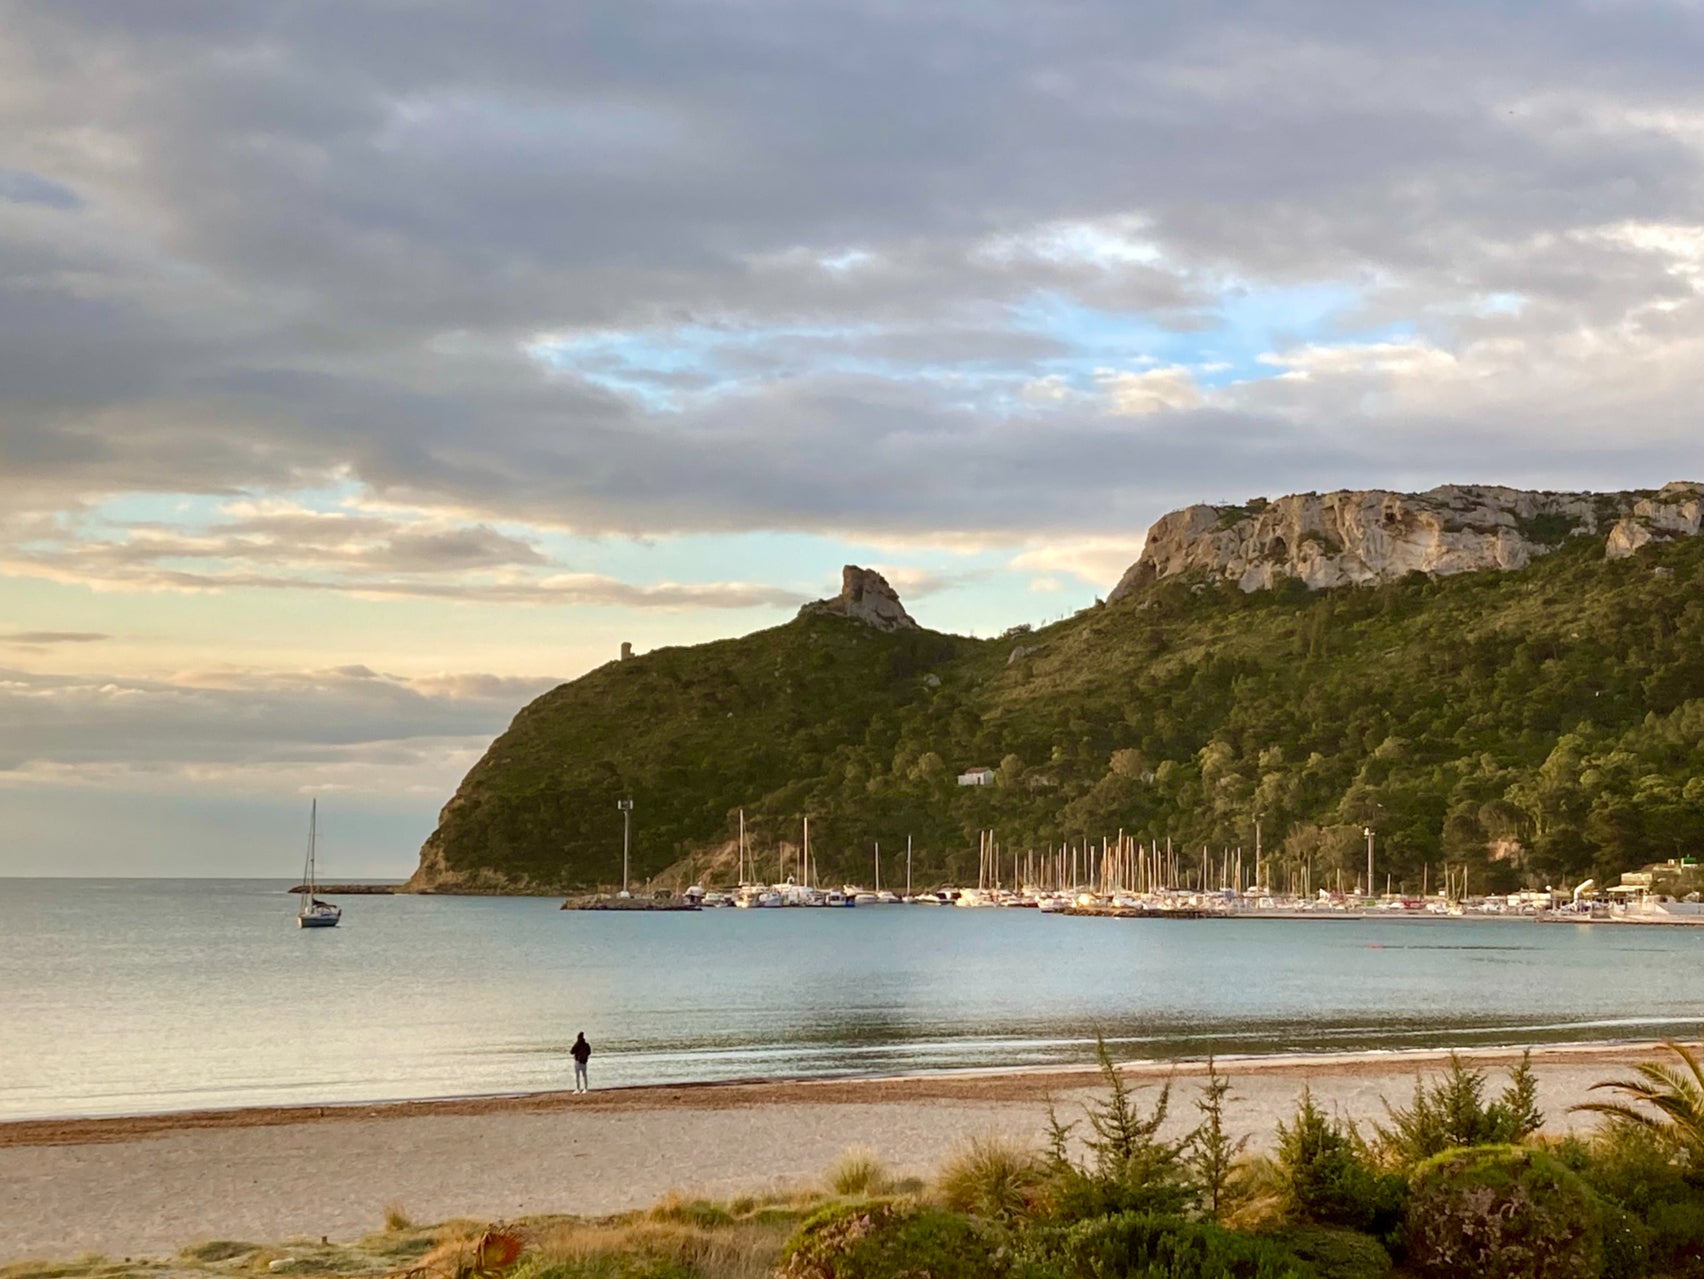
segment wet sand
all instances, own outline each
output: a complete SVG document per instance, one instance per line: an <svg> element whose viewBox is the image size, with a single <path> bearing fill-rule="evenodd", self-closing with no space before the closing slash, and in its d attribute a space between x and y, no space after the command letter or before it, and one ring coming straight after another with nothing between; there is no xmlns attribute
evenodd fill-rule
<svg viewBox="0 0 1704 1279"><path fill-rule="evenodd" d="M496 1219L545 1212L601 1215L647 1205L671 1190L719 1196L811 1181L849 1145L868 1146L900 1172L925 1174L962 1139L991 1130L1040 1140L1050 1097L1064 1118L1076 1118L1095 1084L1093 1072L1050 1070L880 1079L753 1082L337 1107L261 1108L89 1120L51 1120L0 1124L0 1262L98 1252L113 1257L162 1256L203 1240L352 1239L379 1229L386 1205L397 1205L418 1221L461 1216ZM1446 1053L1419 1052L1221 1061L1234 1084L1229 1122L1264 1147L1304 1086L1325 1106L1361 1123L1383 1117L1382 1097L1406 1101L1417 1073L1437 1070ZM1655 1044L1540 1047L1532 1053L1548 1128L1560 1132L1583 1122L1566 1108L1583 1100L1589 1085L1657 1052ZM1200 1063L1140 1063L1121 1068L1139 1083L1153 1086L1175 1076L1171 1125L1180 1132L1193 1124ZM1519 1051L1489 1050L1462 1054L1491 1072L1493 1089Z"/></svg>

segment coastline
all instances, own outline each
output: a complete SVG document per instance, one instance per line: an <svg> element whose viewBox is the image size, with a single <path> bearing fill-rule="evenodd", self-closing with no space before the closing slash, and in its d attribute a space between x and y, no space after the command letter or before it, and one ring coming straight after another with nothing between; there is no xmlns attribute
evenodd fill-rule
<svg viewBox="0 0 1704 1279"><path fill-rule="evenodd" d="M382 1105L283 1107L0 1124L0 1263L94 1252L117 1257L163 1256L206 1239L358 1238L376 1229L388 1205L398 1205L418 1220L499 1219L546 1213L600 1216L647 1206L671 1191L722 1197L810 1183L847 1146L866 1146L899 1171L927 1176L960 1141L990 1131L1040 1143L1051 1104L1074 1120L1098 1084L1092 1067L857 1079L778 1080L418 1101ZM1321 1106L1360 1124L1383 1118L1383 1101L1406 1102L1418 1074L1431 1074L1448 1059L1447 1049L1218 1060L1233 1086L1228 1124L1266 1149L1305 1086ZM1640 1042L1534 1047L1532 1057L1548 1131L1562 1133L1584 1122L1568 1112L1592 1084L1656 1053L1656 1043ZM1120 1067L1148 1106L1167 1077L1175 1082L1168 1129L1189 1129L1202 1062L1133 1062ZM1493 1089L1521 1048L1467 1050L1462 1057L1489 1072Z"/></svg>
<svg viewBox="0 0 1704 1279"><path fill-rule="evenodd" d="M625 1086L577 1094L568 1089L411 1099L215 1108L105 1116L0 1120L0 1147L104 1144L185 1131L260 1128L364 1120L575 1111L618 1113L654 1110L722 1110L796 1103L885 1105L932 1101L1002 1102L1025 1101L1093 1087L1099 1072L1095 1065L983 1068L882 1076L777 1077ZM1528 1051L1535 1066L1595 1062L1614 1064L1647 1059L1662 1049L1658 1039L1457 1048L1375 1049L1344 1053L1297 1053L1226 1055L1214 1058L1221 1073L1283 1077L1385 1076L1439 1067L1454 1052L1465 1061L1491 1071L1512 1064ZM1196 1078L1205 1072L1207 1058L1121 1060L1116 1066L1122 1075L1145 1082Z"/></svg>

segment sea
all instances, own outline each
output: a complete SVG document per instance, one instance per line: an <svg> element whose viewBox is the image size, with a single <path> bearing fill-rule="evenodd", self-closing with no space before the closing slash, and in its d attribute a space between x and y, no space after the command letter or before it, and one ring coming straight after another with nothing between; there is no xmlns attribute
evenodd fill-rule
<svg viewBox="0 0 1704 1279"><path fill-rule="evenodd" d="M520 1093L569 1086L574 1035L588 1036L593 1086L1030 1068L1092 1060L1097 1035L1123 1060L1626 1040L1697 1034L1704 1017L1704 928L1542 924L1523 919L1130 920L1045 916L1031 910L888 907L671 913L561 912L555 899L347 896L340 928L300 931L286 880L0 880L0 1119L96 1116L287 1104L331 1104Z"/></svg>

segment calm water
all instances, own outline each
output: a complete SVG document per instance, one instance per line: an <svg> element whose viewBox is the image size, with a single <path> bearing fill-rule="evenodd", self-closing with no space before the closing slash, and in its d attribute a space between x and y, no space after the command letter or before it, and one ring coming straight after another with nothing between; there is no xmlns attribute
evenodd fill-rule
<svg viewBox="0 0 1704 1279"><path fill-rule="evenodd" d="M91 1115L234 1105L430 1097L553 1088L572 1078L567 1049L580 1028L593 1043L596 1085L835 1073L876 1073L1083 1061L1098 1027L1126 1058L1644 1037L1694 1029L1704 1016L1704 929L1544 926L1522 921L1129 921L1048 917L1029 911L880 908L633 915L559 912L551 899L344 898L345 922L336 930L298 931L284 881L0 881L0 1117Z"/></svg>

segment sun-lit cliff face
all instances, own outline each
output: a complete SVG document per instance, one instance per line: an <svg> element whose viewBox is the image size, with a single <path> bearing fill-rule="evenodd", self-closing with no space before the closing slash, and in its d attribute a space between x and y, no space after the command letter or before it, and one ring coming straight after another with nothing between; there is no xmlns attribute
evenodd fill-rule
<svg viewBox="0 0 1704 1279"><path fill-rule="evenodd" d="M1156 580L1191 574L1233 581L1246 591L1266 589L1292 578L1314 589L1396 580L1416 571L1439 576L1484 569L1520 569L1577 535L1603 538L1607 557L1621 558L1652 542L1697 535L1704 521L1704 484L1679 481L1657 491L1600 494L1529 491L1489 486L1443 486L1417 495L1378 490L1302 494L1232 506L1194 505L1166 515L1150 529L1144 550L1108 598L1115 601Z"/></svg>

